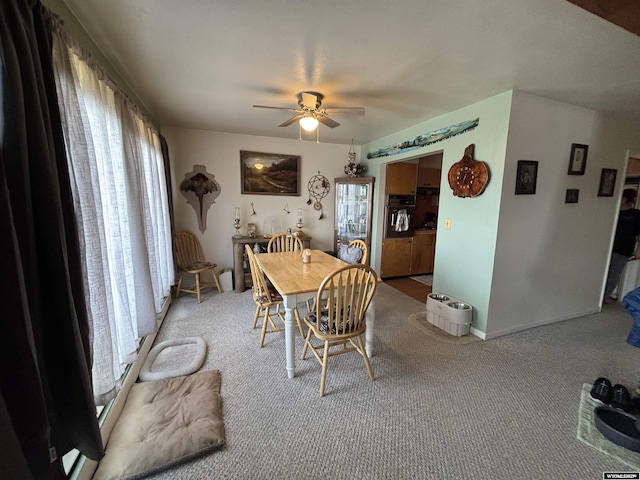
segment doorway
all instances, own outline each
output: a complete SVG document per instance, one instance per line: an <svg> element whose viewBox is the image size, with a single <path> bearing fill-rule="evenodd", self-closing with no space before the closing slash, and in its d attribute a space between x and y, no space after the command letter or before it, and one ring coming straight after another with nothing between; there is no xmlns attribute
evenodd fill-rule
<svg viewBox="0 0 640 480"><path fill-rule="evenodd" d="M418 157L415 205L415 218L416 222L414 235L424 235L420 230L436 230L438 212L443 152ZM432 293L432 286L413 279L410 275L383 279L383 282L397 290L425 304L429 293ZM435 255L435 240L431 247L433 250L432 259ZM417 247L420 242L414 242L412 247ZM433 260L429 269L433 272ZM416 266L412 265L412 271Z"/></svg>
<svg viewBox="0 0 640 480"><path fill-rule="evenodd" d="M640 260L630 260L625 267L622 273L618 287L616 290L615 296L619 302L626 294L640 286ZM640 155L631 155L630 153L628 160L623 187L623 189L632 188L640 195ZM637 199L633 208L640 209L640 199Z"/></svg>

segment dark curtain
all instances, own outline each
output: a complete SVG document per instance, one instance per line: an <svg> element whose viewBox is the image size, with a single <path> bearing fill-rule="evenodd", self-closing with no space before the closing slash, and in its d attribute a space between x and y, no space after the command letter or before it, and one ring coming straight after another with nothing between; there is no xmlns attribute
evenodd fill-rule
<svg viewBox="0 0 640 480"><path fill-rule="evenodd" d="M166 184L169 214L170 218L170 226L172 243L172 247L174 271L174 278L178 278L177 264L178 266L175 242L175 232L176 234L172 194L170 159L168 145L164 136L159 135L160 139L162 155L163 156Z"/></svg>
<svg viewBox="0 0 640 480"><path fill-rule="evenodd" d="M0 53L2 62L0 76L0 289L3 298L0 318L0 478L64 478L60 457L75 447L91 459L101 459L103 451L92 395L89 331L84 299L74 212L52 67L49 13L37 0L1 0L0 5Z"/></svg>

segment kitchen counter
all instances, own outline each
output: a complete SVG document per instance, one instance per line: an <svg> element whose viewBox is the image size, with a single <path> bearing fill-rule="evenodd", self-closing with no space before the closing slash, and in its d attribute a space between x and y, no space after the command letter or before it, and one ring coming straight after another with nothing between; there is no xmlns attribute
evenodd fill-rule
<svg viewBox="0 0 640 480"><path fill-rule="evenodd" d="M428 234L435 235L437 231L437 229L429 228L417 228L414 230L414 234Z"/></svg>

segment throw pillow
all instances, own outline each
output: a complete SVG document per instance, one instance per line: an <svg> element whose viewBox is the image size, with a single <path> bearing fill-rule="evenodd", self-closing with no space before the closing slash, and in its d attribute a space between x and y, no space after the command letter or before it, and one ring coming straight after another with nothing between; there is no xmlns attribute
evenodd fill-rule
<svg viewBox="0 0 640 480"><path fill-rule="evenodd" d="M355 247L351 247L345 244L339 244L338 258L350 264L359 263L362 258L363 252L362 248Z"/></svg>

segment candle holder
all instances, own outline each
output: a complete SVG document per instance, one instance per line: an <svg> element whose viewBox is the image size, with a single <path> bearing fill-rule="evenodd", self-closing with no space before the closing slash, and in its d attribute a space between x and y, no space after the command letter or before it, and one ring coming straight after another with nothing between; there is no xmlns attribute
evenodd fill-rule
<svg viewBox="0 0 640 480"><path fill-rule="evenodd" d="M235 207L234 218L234 227L236 230L236 232L234 236L235 238L239 238L243 236L241 235L240 231L239 231L241 227L240 222L240 216L239 207Z"/></svg>

